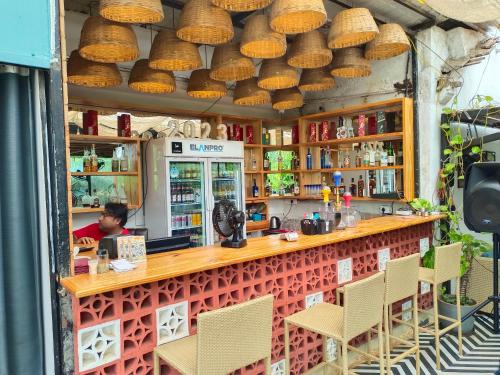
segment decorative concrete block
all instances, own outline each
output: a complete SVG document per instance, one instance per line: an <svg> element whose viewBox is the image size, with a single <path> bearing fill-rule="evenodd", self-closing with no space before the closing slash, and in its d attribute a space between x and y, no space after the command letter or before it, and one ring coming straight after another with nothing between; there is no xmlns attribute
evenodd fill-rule
<svg viewBox="0 0 500 375"><path fill-rule="evenodd" d="M410 299L402 304L402 320L405 321L410 321L412 318L412 302Z"/></svg>
<svg viewBox="0 0 500 375"><path fill-rule="evenodd" d="M336 361L337 357L337 342L335 339L331 338L327 338L326 343L327 346L326 351L327 356L326 361L331 362Z"/></svg>
<svg viewBox="0 0 500 375"><path fill-rule="evenodd" d="M337 263L338 275L338 283L339 285L343 284L352 280L353 276L353 263L352 258L346 258L348 259L343 259L338 261Z"/></svg>
<svg viewBox="0 0 500 375"><path fill-rule="evenodd" d="M311 307L315 305L323 302L323 292L319 291L321 292L318 292L306 295L305 300L305 305L306 309Z"/></svg>
<svg viewBox="0 0 500 375"><path fill-rule="evenodd" d="M283 359L277 362L271 364L271 375L286 375L285 372L285 359Z"/></svg>
<svg viewBox="0 0 500 375"><path fill-rule="evenodd" d="M427 237L422 237L424 238L420 238L419 246L420 252L420 256L423 257L424 257L427 252L430 248L429 242L429 238Z"/></svg>
<svg viewBox="0 0 500 375"><path fill-rule="evenodd" d="M425 282L420 282L420 293L423 294L429 293L431 290L431 285L429 283Z"/></svg>
<svg viewBox="0 0 500 375"><path fill-rule="evenodd" d="M121 354L120 349L121 338L120 335L120 319L85 328L78 331L78 347L79 371L86 371L101 366L119 359Z"/></svg>
<svg viewBox="0 0 500 375"><path fill-rule="evenodd" d="M385 249L378 250L378 270L381 271L385 271L387 262L390 260L390 248L383 248Z"/></svg>
<svg viewBox="0 0 500 375"><path fill-rule="evenodd" d="M158 345L173 341L188 336L189 334L188 304L187 300L179 303L174 304L159 308L156 311L157 337L157 343Z"/></svg>

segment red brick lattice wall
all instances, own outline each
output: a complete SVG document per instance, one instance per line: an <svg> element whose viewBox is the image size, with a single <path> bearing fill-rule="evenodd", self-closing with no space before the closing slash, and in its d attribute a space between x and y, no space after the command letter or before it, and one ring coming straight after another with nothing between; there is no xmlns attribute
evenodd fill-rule
<svg viewBox="0 0 500 375"><path fill-rule="evenodd" d="M275 296L273 326L272 363L284 359L284 317L304 309L306 295L322 290L325 302L335 302L335 290L337 286L337 260L352 257L353 281L367 277L378 270L378 250L390 247L391 259L409 255L419 251L420 238L427 237L432 241L432 222L403 229L311 249L266 258L125 289L73 300L75 360L75 374L110 375L114 374L139 375L153 374L153 359L152 352L157 343L156 308L187 300L189 312L189 334L196 333L196 318L199 313L227 306L270 293ZM121 358L105 365L85 371L79 371L78 352L78 330L118 319L120 323L120 344ZM291 348L291 374L298 375L322 361L322 344L320 336L293 329L290 334ZM241 374L264 374L262 362L237 372ZM419 297L420 306L427 309L432 303L431 292ZM178 374L163 364L161 374ZM355 345L361 343L367 338L363 335L353 340ZM394 311L401 311L400 303Z"/></svg>

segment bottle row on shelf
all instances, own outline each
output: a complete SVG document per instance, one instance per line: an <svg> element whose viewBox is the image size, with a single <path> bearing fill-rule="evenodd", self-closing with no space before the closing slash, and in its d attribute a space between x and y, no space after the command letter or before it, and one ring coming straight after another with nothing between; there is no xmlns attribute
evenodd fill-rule
<svg viewBox="0 0 500 375"><path fill-rule="evenodd" d="M128 203L128 198L123 185L121 185L118 189L115 183L106 190L100 190L94 189L92 194L89 193L89 189L85 189L85 193L82 195L74 195L73 203L73 207L94 208L99 208L107 203L119 203L127 205Z"/></svg>
<svg viewBox="0 0 500 375"><path fill-rule="evenodd" d="M193 186L192 184L182 183L176 183L172 182L170 192L171 190L171 203L174 204L201 203L201 191L199 185Z"/></svg>
<svg viewBox="0 0 500 375"><path fill-rule="evenodd" d="M202 213L198 211L192 211L179 214L172 214L172 229L176 230L177 229L185 229L189 228L198 227L202 225L202 219L203 221Z"/></svg>
<svg viewBox="0 0 500 375"><path fill-rule="evenodd" d="M134 151L135 147L132 145L122 145L113 149L113 155L110 164L109 162L109 158L101 158L97 155L95 145L93 143L90 149L85 148L83 152L83 157L72 157L72 171L82 171L85 173L108 172L129 172L135 170L135 160ZM106 163L106 159L108 160L108 164Z"/></svg>
<svg viewBox="0 0 500 375"><path fill-rule="evenodd" d="M173 163L170 168L170 177L173 179L192 179L196 180L201 178L201 171L199 163Z"/></svg>

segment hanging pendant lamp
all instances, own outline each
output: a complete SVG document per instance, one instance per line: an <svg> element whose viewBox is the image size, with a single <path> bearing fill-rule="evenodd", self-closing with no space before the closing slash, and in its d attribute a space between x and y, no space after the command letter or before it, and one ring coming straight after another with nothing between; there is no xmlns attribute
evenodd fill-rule
<svg viewBox="0 0 500 375"><path fill-rule="evenodd" d="M122 78L116 64L112 63L103 63L95 62L82 58L77 50L73 50L69 58L67 64L67 74L68 82L72 84L89 87L96 87L101 88L119 86L122 82Z"/></svg>
<svg viewBox="0 0 500 375"><path fill-rule="evenodd" d="M130 74L128 83L129 87L137 91L147 93L160 94L173 93L176 89L176 83L175 78L172 72L151 69L148 64L148 59L141 59L135 63Z"/></svg>
<svg viewBox="0 0 500 375"><path fill-rule="evenodd" d="M229 11L243 12L244 11L252 11L266 7L271 4L273 0L212 0L213 4Z"/></svg>
<svg viewBox="0 0 500 375"><path fill-rule="evenodd" d="M100 16L89 16L86 20L82 28L79 47L79 52L82 57L89 60L106 63L132 61L138 58L139 54L139 50L136 36L130 25L124 23L120 23L108 20Z"/></svg>
<svg viewBox="0 0 500 375"><path fill-rule="evenodd" d="M326 67L321 68L311 69L304 69L303 68L298 88L302 91L321 91L328 90L335 87L335 81L334 79Z"/></svg>
<svg viewBox="0 0 500 375"><path fill-rule="evenodd" d="M200 69L192 72L190 78L188 82L187 94L193 98L208 99L216 99L224 96L227 94L227 90L225 82L219 81L214 80L210 78L208 69Z"/></svg>
<svg viewBox="0 0 500 375"><path fill-rule="evenodd" d="M151 48L149 58L149 64L150 68L171 71L179 71L194 70L202 67L202 62L198 47L192 43L184 41L178 38L174 30L164 29L156 35Z"/></svg>
<svg viewBox="0 0 500 375"><path fill-rule="evenodd" d="M333 48L345 48L360 45L368 42L374 39L379 32L378 28L369 10L365 8L351 8L340 12L333 18L328 37L328 47Z"/></svg>
<svg viewBox="0 0 500 375"><path fill-rule="evenodd" d="M380 32L373 41L368 43L365 49L365 57L370 60L381 60L390 58L402 54L410 49L410 43L402 27L397 24L384 24L379 27Z"/></svg>
<svg viewBox="0 0 500 375"><path fill-rule="evenodd" d="M285 110L297 108L303 106L304 102L303 97L300 91L296 86L292 88L284 89L275 91L272 97L272 105L273 109L278 110Z"/></svg>
<svg viewBox="0 0 500 375"><path fill-rule="evenodd" d="M299 83L299 78L296 69L287 64L284 56L280 58L264 60L260 69L258 81L258 86L268 90L273 90L289 88L295 86Z"/></svg>
<svg viewBox="0 0 500 375"><path fill-rule="evenodd" d="M260 105L266 104L271 102L271 96L268 91L258 87L256 76L248 79L237 82L235 90L234 89L233 103L239 105L251 106Z"/></svg>
<svg viewBox="0 0 500 375"><path fill-rule="evenodd" d="M161 22L164 18L164 14L161 0L100 0L99 11L100 15L105 18L113 21L129 23L135 23L148 24Z"/></svg>
<svg viewBox="0 0 500 375"><path fill-rule="evenodd" d="M289 34L302 33L317 29L325 23L327 19L327 14L322 0L275 0L271 7L270 18L270 25L273 30L283 33Z"/></svg>
<svg viewBox="0 0 500 375"><path fill-rule="evenodd" d="M345 48L337 51L332 65L331 74L338 77L351 78L365 77L371 75L371 66L369 61L364 56L362 48Z"/></svg>
<svg viewBox="0 0 500 375"><path fill-rule="evenodd" d="M177 36L181 39L190 42L200 44L209 44L214 45L223 44L230 41L234 35L234 31L230 15L227 11L212 4L210 0L189 0L184 6L180 15L179 26L177 30Z"/></svg>
<svg viewBox="0 0 500 375"><path fill-rule="evenodd" d="M269 16L262 14L258 14L251 16L245 24L241 39L240 50L243 55L254 58L264 58L262 59L276 58L285 55L287 47L285 34L277 32L271 29L269 25Z"/></svg>
<svg viewBox="0 0 500 375"><path fill-rule="evenodd" d="M307 69L323 67L331 63L332 59L332 52L327 45L326 36L318 30L314 30L306 33L298 34L295 38L291 46L288 56L288 64L297 68L307 68Z"/></svg>
<svg viewBox="0 0 500 375"><path fill-rule="evenodd" d="M237 44L234 43L224 44L225 45L216 46L212 55L210 77L213 79L221 81L238 81L250 78L255 75L255 67L251 59L242 55Z"/></svg>

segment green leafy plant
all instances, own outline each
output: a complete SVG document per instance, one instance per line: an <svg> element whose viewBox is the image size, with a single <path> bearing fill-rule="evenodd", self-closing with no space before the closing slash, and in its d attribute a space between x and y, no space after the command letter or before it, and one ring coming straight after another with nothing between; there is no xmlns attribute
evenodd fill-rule
<svg viewBox="0 0 500 375"><path fill-rule="evenodd" d="M416 198L408 204L416 211L420 211L431 212L433 208L434 207L430 201L423 198Z"/></svg>

